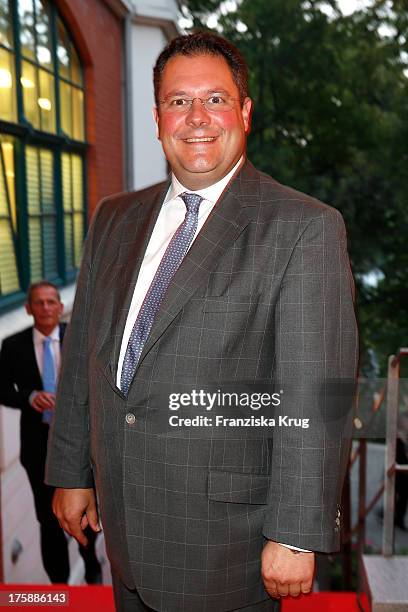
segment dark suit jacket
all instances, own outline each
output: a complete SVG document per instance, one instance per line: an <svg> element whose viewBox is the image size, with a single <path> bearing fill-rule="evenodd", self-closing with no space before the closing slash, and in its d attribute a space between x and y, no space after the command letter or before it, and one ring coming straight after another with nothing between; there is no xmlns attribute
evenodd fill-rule
<svg viewBox="0 0 408 612"><path fill-rule="evenodd" d="M39 462L45 463L46 449L46 440L48 433L48 426L42 423L42 415L31 407L28 401L30 394L35 390L43 390L42 379L37 365L33 340L33 328L31 327L4 339L0 353L0 403L11 408L17 408L21 410L20 436L21 440L20 458L23 466L27 467ZM60 337L61 343L65 332L66 324L60 324ZM39 442L44 439L43 445Z"/></svg>
<svg viewBox="0 0 408 612"><path fill-rule="evenodd" d="M208 433L198 440L189 432L169 434L161 426L169 411L162 394L171 385L189 385L195 389L225 382L271 383L289 379L320 382L325 379L354 378L357 364L356 326L353 307L353 282L347 255L344 223L338 211L274 181L246 162L221 197L171 282L145 346L126 399L115 383L123 330L141 262L169 182L137 192L108 198L96 211L86 244L71 322L65 345L55 418L49 446L47 483L61 487L91 487L96 482L109 556L113 567L128 586L136 586L145 602L158 611L229 611L266 599L260 575L260 555L266 538L313 550L331 552L339 546L340 495L349 446L339 427L330 433L318 426L312 429L274 428L273 437L243 438L227 431L222 439ZM313 414L313 396L306 403L300 391L284 409L292 416Z"/></svg>

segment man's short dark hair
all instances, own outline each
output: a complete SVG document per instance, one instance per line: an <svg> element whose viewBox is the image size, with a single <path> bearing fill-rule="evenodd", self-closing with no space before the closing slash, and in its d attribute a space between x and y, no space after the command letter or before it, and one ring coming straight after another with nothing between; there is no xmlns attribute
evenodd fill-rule
<svg viewBox="0 0 408 612"><path fill-rule="evenodd" d="M27 291L27 303L30 304L32 299L32 295L35 290L39 288L45 287L49 287L54 289L56 291L59 301L61 301L61 297L58 289L56 285L49 281L45 280L41 280L30 285Z"/></svg>
<svg viewBox="0 0 408 612"><path fill-rule="evenodd" d="M223 37L207 32L196 32L196 33L180 36L171 40L158 57L153 70L154 91L156 106L159 104L159 92L163 71L168 61L173 57L179 55L189 56L206 55L211 55L223 57L226 61L231 71L233 79L239 91L241 105L248 94L248 69L244 58L235 46Z"/></svg>

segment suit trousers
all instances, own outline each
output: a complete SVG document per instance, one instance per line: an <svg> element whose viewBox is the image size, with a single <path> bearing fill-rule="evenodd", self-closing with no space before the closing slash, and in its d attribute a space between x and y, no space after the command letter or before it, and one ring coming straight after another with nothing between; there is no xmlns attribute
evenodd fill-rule
<svg viewBox="0 0 408 612"><path fill-rule="evenodd" d="M116 612L157 612L152 608L151 608L144 603L137 590L129 590L118 577L116 573L112 569L112 581ZM280 602L272 599L269 599L240 609L235 612L279 612L280 608ZM215 610L212 612L219 612L219 610Z"/></svg>
<svg viewBox="0 0 408 612"><path fill-rule="evenodd" d="M24 466L33 492L36 515L40 525L40 538L41 552L44 568L52 583L68 583L70 568L69 561L68 542L64 532L52 511L52 499L55 488L44 484L45 456L47 445L48 427L44 425L43 440L38 439L38 453L35 461L28 462L24 461ZM92 529L88 528L85 533L90 543L87 548L79 546L79 551L85 563L86 574L92 574L99 565L95 552L95 542L97 535Z"/></svg>

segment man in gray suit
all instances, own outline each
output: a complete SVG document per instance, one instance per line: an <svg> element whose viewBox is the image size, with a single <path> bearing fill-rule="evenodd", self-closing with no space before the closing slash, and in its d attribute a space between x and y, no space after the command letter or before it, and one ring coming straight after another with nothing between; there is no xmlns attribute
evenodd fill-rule
<svg viewBox="0 0 408 612"><path fill-rule="evenodd" d="M340 501L349 445L338 424L318 423L318 392L329 380L354 379L357 361L356 327L353 306L353 283L347 255L344 223L339 212L258 172L244 156L252 106L247 89L247 67L233 45L212 34L198 33L174 39L159 56L154 71L157 133L173 173L168 181L146 189L105 199L95 214L85 247L71 323L65 343L63 364L48 459L47 482L57 488L53 508L63 528L84 544L84 527L99 529L94 487L97 492L112 572L116 604L119 610L195 611L275 610L278 597L310 592L314 569L314 551L331 552L339 547ZM288 418L316 417L309 430L287 426L271 428L271 434L248 435L226 428L221 436L212 428L171 432L163 427L170 406L163 404L163 391L190 386L190 391L228 384L275 385L290 397L284 408Z"/></svg>

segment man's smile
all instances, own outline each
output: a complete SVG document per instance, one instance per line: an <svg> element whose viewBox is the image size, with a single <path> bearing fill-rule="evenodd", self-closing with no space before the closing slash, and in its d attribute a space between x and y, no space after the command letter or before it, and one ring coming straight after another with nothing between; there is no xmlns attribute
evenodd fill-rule
<svg viewBox="0 0 408 612"><path fill-rule="evenodd" d="M214 136L210 137L210 136L206 138L185 138L185 142L214 142L214 141L216 137Z"/></svg>
<svg viewBox="0 0 408 612"><path fill-rule="evenodd" d="M181 139L185 142L190 143L198 143L213 142L216 140L217 136L210 136L206 137L195 137L185 138Z"/></svg>

